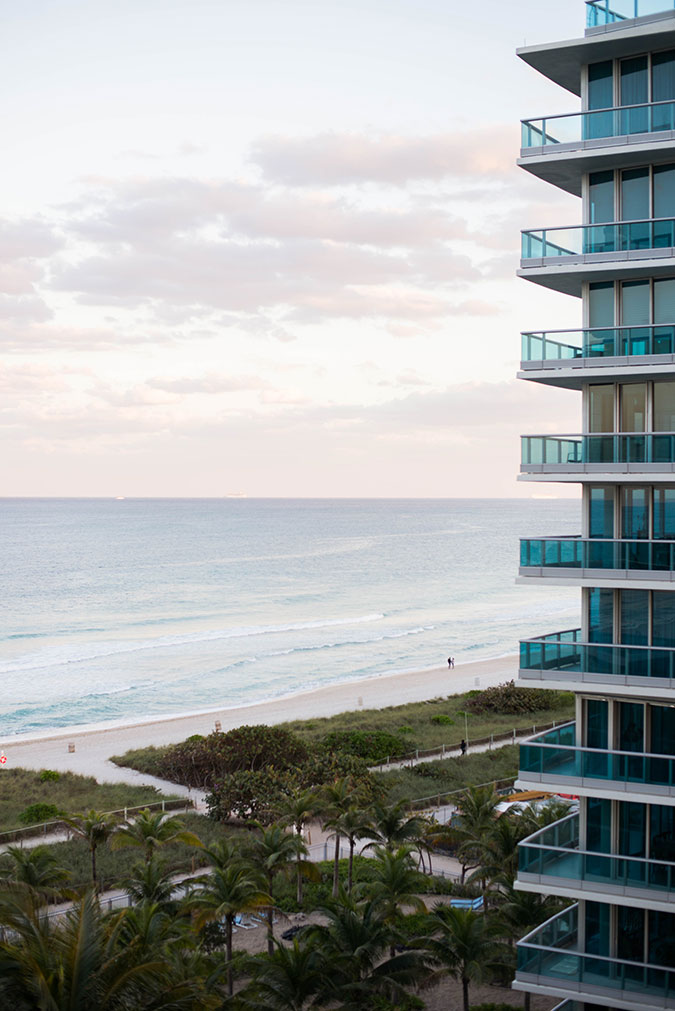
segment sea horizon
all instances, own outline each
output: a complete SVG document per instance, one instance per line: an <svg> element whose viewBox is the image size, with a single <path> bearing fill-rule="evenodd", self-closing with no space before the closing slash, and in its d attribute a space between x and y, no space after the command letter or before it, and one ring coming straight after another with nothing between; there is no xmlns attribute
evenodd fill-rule
<svg viewBox="0 0 675 1011"><path fill-rule="evenodd" d="M0 548L7 563L1 579L4 605L0 641L0 721L5 735L48 731L69 726L222 707L238 707L324 686L437 667L451 654L461 663L515 654L518 639L578 624L575 593L559 586L545 595L515 585L519 535L577 533L579 505L568 499L428 498L60 497L0 498Z"/></svg>

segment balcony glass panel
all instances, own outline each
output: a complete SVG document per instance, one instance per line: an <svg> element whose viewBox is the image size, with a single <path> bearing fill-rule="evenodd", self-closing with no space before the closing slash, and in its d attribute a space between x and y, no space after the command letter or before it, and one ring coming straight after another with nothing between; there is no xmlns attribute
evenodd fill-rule
<svg viewBox="0 0 675 1011"><path fill-rule="evenodd" d="M608 224L569 226L522 231L522 259L560 258L564 257L671 247L675 245L675 218L662 218L608 223Z"/></svg>
<svg viewBox="0 0 675 1011"><path fill-rule="evenodd" d="M675 786L675 758L661 755L619 751L606 751L598 749L575 747L575 724L569 724L531 739L520 747L520 773L534 773L547 776L594 779L600 781L671 787Z"/></svg>
<svg viewBox="0 0 675 1011"><path fill-rule="evenodd" d="M675 677L675 649L640 646L610 645L580 642L581 629L562 632L529 640L520 641L520 669L544 672L568 672L623 677L657 678L672 681ZM670 630L670 641L672 641L672 624Z"/></svg>
<svg viewBox="0 0 675 1011"><path fill-rule="evenodd" d="M585 358L624 357L669 354L675 354L675 325L644 326L609 327L564 331L528 332L521 334L522 347L521 358L522 362L535 361L566 361Z"/></svg>
<svg viewBox="0 0 675 1011"><path fill-rule="evenodd" d="M631 433L579 436L525 436L521 438L521 462L523 466L547 464L562 465L591 464L618 464L675 463L675 432Z"/></svg>
<svg viewBox="0 0 675 1011"><path fill-rule="evenodd" d="M572 815L530 836L519 847L519 872L546 877L560 878L571 881L593 883L618 887L644 887L650 890L672 892L675 888L675 864L662 861L579 850L579 815Z"/></svg>
<svg viewBox="0 0 675 1011"><path fill-rule="evenodd" d="M520 567L568 568L661 571L669 572L675 570L675 541L615 540L584 539L576 537L520 539Z"/></svg>
<svg viewBox="0 0 675 1011"><path fill-rule="evenodd" d="M672 967L631 961L622 961L604 956L579 952L578 907L574 906L553 918L523 939L517 946L518 956L517 972L551 980L556 985L576 990L582 986L614 989L619 997L626 993L638 993L647 997L652 996L661 1000L675 997L675 971Z"/></svg>
<svg viewBox="0 0 675 1011"><path fill-rule="evenodd" d="M587 27L596 27L617 23L625 20L657 14L675 9L675 1L667 2L665 0L586 0L587 18Z"/></svg>
<svg viewBox="0 0 675 1011"><path fill-rule="evenodd" d="M552 152L561 144L573 144L585 141L644 133L668 131L675 129L675 101L657 102L560 115L521 121L521 149L544 148Z"/></svg>

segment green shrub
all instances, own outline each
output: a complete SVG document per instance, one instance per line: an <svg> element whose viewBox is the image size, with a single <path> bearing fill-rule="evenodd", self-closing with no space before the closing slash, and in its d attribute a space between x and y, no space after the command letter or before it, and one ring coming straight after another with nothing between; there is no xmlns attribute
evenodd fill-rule
<svg viewBox="0 0 675 1011"><path fill-rule="evenodd" d="M61 776L59 772L54 770L44 769L39 774L39 779L41 783L48 782L57 782L60 780Z"/></svg>
<svg viewBox="0 0 675 1011"><path fill-rule="evenodd" d="M431 717L431 722L438 725L455 725L455 720L449 716L445 714L438 714Z"/></svg>
<svg viewBox="0 0 675 1011"><path fill-rule="evenodd" d="M19 822L24 825L28 825L37 824L58 819L63 814L56 805L40 802L28 806L19 816Z"/></svg>
<svg viewBox="0 0 675 1011"><path fill-rule="evenodd" d="M393 758L402 757L410 750L410 743L399 735L383 730L372 731L364 730L344 730L331 732L323 737L321 743L326 749L341 751L359 757L370 763L382 762L389 757Z"/></svg>
<svg viewBox="0 0 675 1011"><path fill-rule="evenodd" d="M473 713L482 713L491 712L512 715L526 715L555 707L559 700L555 698L555 694L545 690L519 687L513 680L504 684L488 688L480 692L466 701L466 709Z"/></svg>
<svg viewBox="0 0 675 1011"><path fill-rule="evenodd" d="M397 728L397 732L400 734L412 734L415 732L413 727L406 725L402 725Z"/></svg>

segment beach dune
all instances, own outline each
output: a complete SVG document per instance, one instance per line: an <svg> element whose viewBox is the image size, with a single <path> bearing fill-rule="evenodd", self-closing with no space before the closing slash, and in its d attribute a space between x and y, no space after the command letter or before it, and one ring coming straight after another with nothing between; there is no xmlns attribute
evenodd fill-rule
<svg viewBox="0 0 675 1011"><path fill-rule="evenodd" d="M94 776L100 781L152 782L151 778L127 769L121 769L109 761L110 756L122 754L128 750L151 745L160 746L181 741L193 734L207 734L218 728L225 731L244 724L275 724L291 720L330 716L341 712L397 705L460 693L476 688L485 688L517 677L518 657L510 656L461 664L451 670L446 666L338 683L240 707L221 707L189 713L152 717L124 723L114 722L77 726L39 733L0 738L0 748L6 759L0 770L15 767L38 769L48 768Z"/></svg>

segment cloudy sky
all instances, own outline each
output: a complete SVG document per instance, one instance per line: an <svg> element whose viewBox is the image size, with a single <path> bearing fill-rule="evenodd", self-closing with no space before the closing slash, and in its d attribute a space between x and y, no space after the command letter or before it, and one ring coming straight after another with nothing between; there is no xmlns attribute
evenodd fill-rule
<svg viewBox="0 0 675 1011"><path fill-rule="evenodd" d="M576 0L246 0L0 0L3 24L0 97L3 151L0 223L0 495L389 496L529 496L543 488L516 483L520 432L579 430L579 395L515 382L521 330L580 326L579 303L515 279L520 228L576 222L577 202L516 170L520 118L576 110L575 99L537 76L513 56L516 45L583 34L584 4Z"/></svg>

